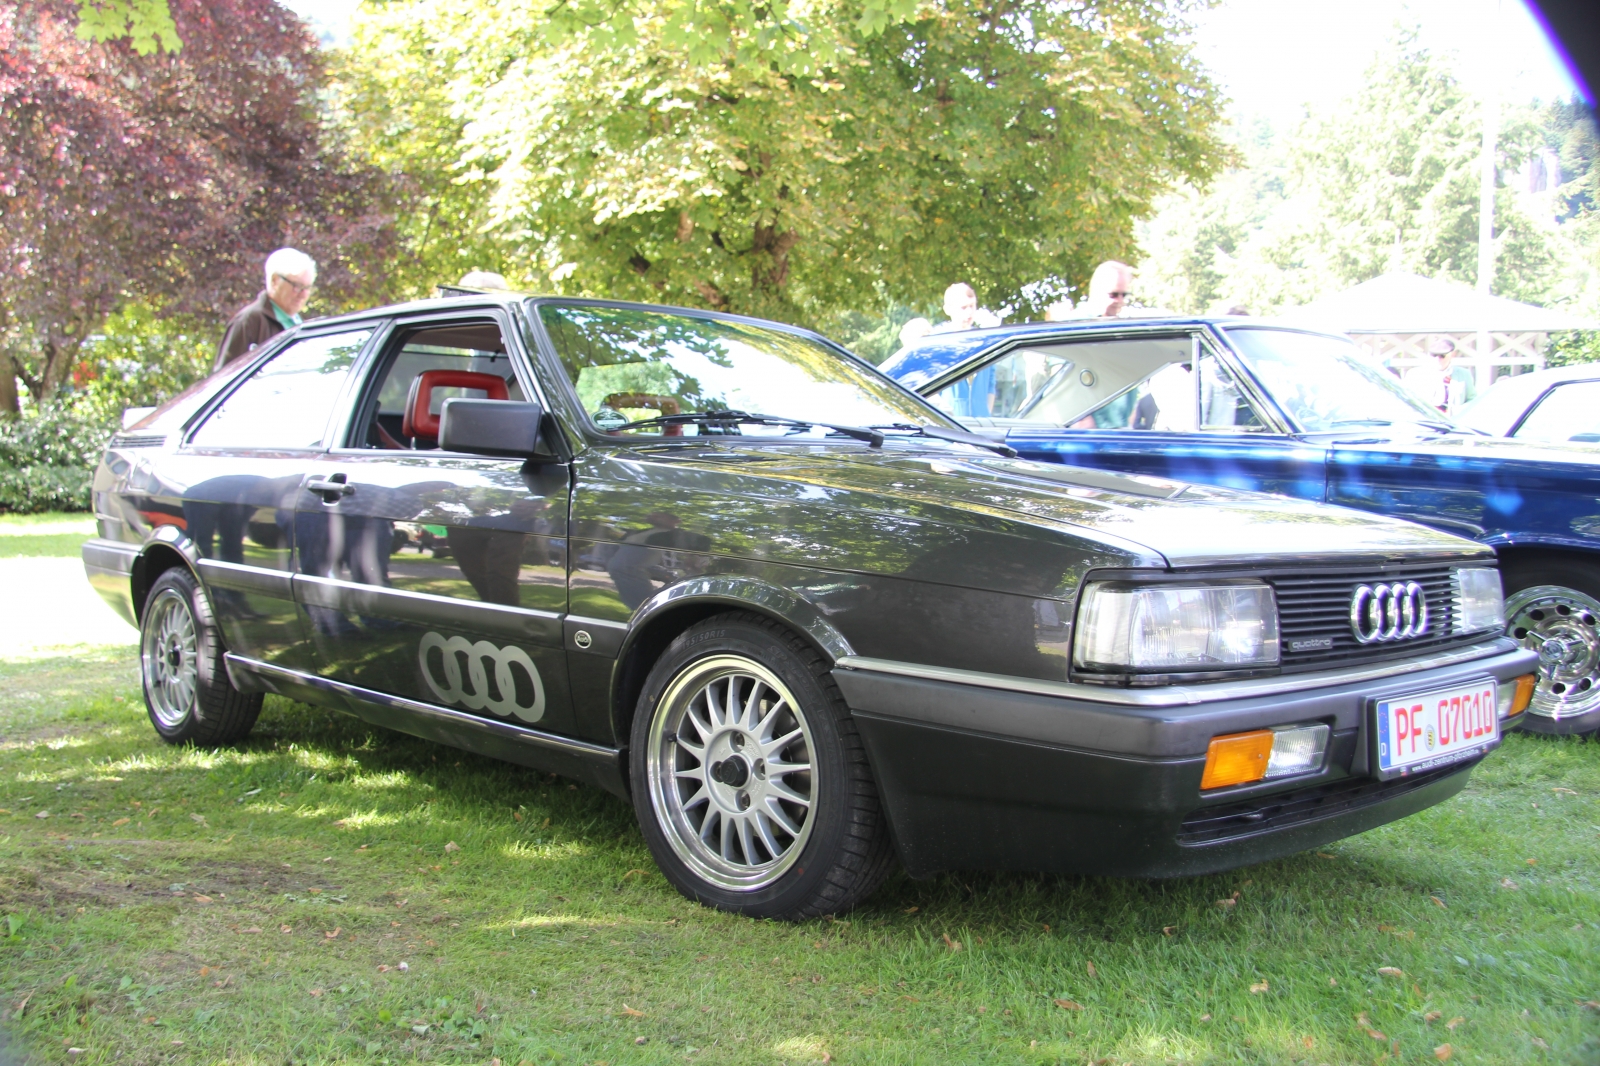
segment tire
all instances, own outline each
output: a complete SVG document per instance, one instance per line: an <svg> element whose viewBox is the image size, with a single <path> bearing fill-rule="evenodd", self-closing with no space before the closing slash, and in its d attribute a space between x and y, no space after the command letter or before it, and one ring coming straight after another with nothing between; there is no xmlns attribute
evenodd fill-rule
<svg viewBox="0 0 1600 1066"><path fill-rule="evenodd" d="M206 747L227 745L243 740L252 729L262 708L262 695L241 693L232 685L224 665L225 650L208 599L195 577L184 567L172 567L161 574L152 587L143 609L140 638L141 680L148 714L157 733L170 745L191 744Z"/></svg>
<svg viewBox="0 0 1600 1066"><path fill-rule="evenodd" d="M1529 712L1557 722L1600 709L1600 565L1563 556L1512 562L1503 568L1508 635L1540 654L1539 677Z"/></svg>
<svg viewBox="0 0 1600 1066"><path fill-rule="evenodd" d="M652 854L668 880L686 896L705 905L753 917L798 920L848 911L872 893L890 870L894 854L863 744L824 657L786 628L761 616L740 612L705 619L678 636L655 663L643 687L632 726L629 764L636 817Z"/></svg>

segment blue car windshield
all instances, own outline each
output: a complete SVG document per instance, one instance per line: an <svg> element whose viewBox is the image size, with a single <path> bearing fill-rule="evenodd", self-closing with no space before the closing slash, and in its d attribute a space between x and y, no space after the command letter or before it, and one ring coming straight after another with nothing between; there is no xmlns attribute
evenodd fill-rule
<svg viewBox="0 0 1600 1066"><path fill-rule="evenodd" d="M1392 373L1364 359L1354 344L1340 338L1268 328L1248 327L1224 330L1253 376L1303 432L1335 432L1362 426L1407 425L1444 429L1451 428L1445 415L1408 391Z"/></svg>
<svg viewBox="0 0 1600 1066"><path fill-rule="evenodd" d="M945 420L881 375L810 338L752 322L708 318L651 309L545 303L537 311L590 421L602 432L681 436L735 435L804 440L829 436L828 422L861 426L929 423L946 426ZM733 411L820 423L812 426L692 422L689 416ZM630 427L630 423L664 417L687 423Z"/></svg>

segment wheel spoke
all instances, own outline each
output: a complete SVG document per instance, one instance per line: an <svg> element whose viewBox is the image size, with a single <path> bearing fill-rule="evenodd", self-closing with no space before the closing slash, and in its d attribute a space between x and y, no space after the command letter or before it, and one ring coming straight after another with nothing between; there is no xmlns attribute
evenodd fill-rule
<svg viewBox="0 0 1600 1066"><path fill-rule="evenodd" d="M765 687L759 680L751 683L749 692L744 702L743 713L741 717L741 723L746 730L755 734L760 710L760 701Z"/></svg>
<svg viewBox="0 0 1600 1066"><path fill-rule="evenodd" d="M792 837L798 837L800 828L789 816L775 797L768 796L765 801L765 812L774 822L780 826Z"/></svg>
<svg viewBox="0 0 1600 1066"><path fill-rule="evenodd" d="M803 730L798 727L790 732L775 740L762 744L762 752L769 757L779 752L790 743L803 735Z"/></svg>
<svg viewBox="0 0 1600 1066"><path fill-rule="evenodd" d="M752 819L748 817L740 817L737 823L739 843L744 856L744 860L747 865L756 865L757 861L755 856L754 837L752 830Z"/></svg>
<svg viewBox="0 0 1600 1066"><path fill-rule="evenodd" d="M771 827L772 818L766 807L758 807L752 810L752 820L763 844L772 858L777 859L782 853Z"/></svg>
<svg viewBox="0 0 1600 1066"><path fill-rule="evenodd" d="M767 787L768 793L792 803L809 807L811 803L810 798L799 793L790 788L786 783L778 780L769 780Z"/></svg>
<svg viewBox="0 0 1600 1066"><path fill-rule="evenodd" d="M768 762L766 768L769 778L779 778L788 774L805 771L810 771L811 763L788 763Z"/></svg>
<svg viewBox="0 0 1600 1066"><path fill-rule="evenodd" d="M735 835L734 820L724 814L721 819L721 834L720 839L721 857L730 863L734 861L732 851Z"/></svg>
<svg viewBox="0 0 1600 1066"><path fill-rule="evenodd" d="M688 797L682 801L682 807L686 812L691 809L701 804L710 802L710 793L703 785ZM707 818L711 817L708 813Z"/></svg>

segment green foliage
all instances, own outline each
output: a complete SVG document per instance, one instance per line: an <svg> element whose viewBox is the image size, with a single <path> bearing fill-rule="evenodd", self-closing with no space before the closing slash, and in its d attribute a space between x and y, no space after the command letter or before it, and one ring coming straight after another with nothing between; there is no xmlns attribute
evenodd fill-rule
<svg viewBox="0 0 1600 1066"><path fill-rule="evenodd" d="M111 430L109 425L66 404L54 403L37 408L16 419L0 420L0 512L84 511L89 509L92 472Z"/></svg>
<svg viewBox="0 0 1600 1066"><path fill-rule="evenodd" d="M74 370L68 401L79 415L96 424L115 424L125 408L158 406L210 372L221 324L190 316L164 316L144 304L129 304L110 317L102 328L84 347L83 359Z"/></svg>
<svg viewBox="0 0 1600 1066"><path fill-rule="evenodd" d="M1573 365L1600 362L1600 331L1592 330L1566 332L1554 335L1550 351L1546 354L1546 366L1550 368Z"/></svg>
<svg viewBox="0 0 1600 1066"><path fill-rule="evenodd" d="M1140 281L1141 297L1181 311L1204 311L1216 302L1244 301L1254 313L1273 313L1394 270L1476 284L1482 111L1441 61L1404 32L1370 67L1357 94L1323 114L1310 115L1285 138L1259 128L1241 134L1245 167L1225 174L1206 192L1189 188L1164 201L1160 215L1141 234L1147 254ZM1538 303L1553 297L1562 269L1563 243L1551 233L1553 224L1532 219L1505 180L1542 142L1544 134L1534 113L1524 107L1503 114L1497 143L1502 184L1495 196L1495 293Z"/></svg>
<svg viewBox="0 0 1600 1066"><path fill-rule="evenodd" d="M128 38L134 50L142 56L160 50L176 53L183 46L166 0L77 0L79 11L78 34L82 39L101 42Z"/></svg>
<svg viewBox="0 0 1600 1066"><path fill-rule="evenodd" d="M340 108L352 141L421 189L419 205L403 223L413 262L400 267L412 292L476 265L500 269L518 283L559 291L704 306L817 323L848 310L877 310L883 302L924 303L956 278L970 280L986 303L1032 306L1021 289L1042 278L1080 285L1098 260L1127 252L1133 220L1174 180L1206 178L1221 158L1213 133L1218 96L1188 50L1184 0L1111 0L1087 6L956 0L921 5L906 19L895 6L844 2L814 10L800 36L739 11L666 2L627 8L603 22L579 18L553 39L532 3L434 5L417 0L369 8L342 63Z"/></svg>

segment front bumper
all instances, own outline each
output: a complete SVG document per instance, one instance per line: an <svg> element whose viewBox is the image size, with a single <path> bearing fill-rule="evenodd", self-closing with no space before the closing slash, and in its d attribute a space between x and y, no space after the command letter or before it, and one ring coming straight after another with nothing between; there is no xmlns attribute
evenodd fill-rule
<svg viewBox="0 0 1600 1066"><path fill-rule="evenodd" d="M1170 690L1097 690L1090 686L1035 681L1005 686L1002 679L857 659L840 660L834 675L863 735L902 860L915 877L951 869L1006 869L1139 877L1196 875L1255 863L1307 849L1393 821L1447 799L1464 787L1476 760L1386 782L1369 774L1371 701L1490 676L1503 683L1535 669L1536 655L1499 638L1425 661ZM1323 770L1291 779L1199 792L1207 743L1215 735L1310 721L1327 721L1333 730ZM1522 717L1501 724L1514 730Z"/></svg>

